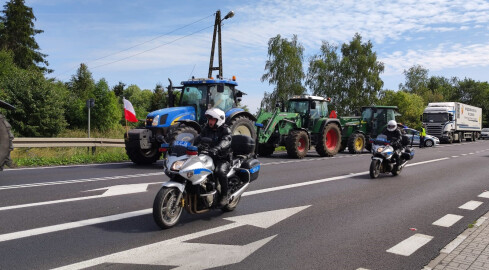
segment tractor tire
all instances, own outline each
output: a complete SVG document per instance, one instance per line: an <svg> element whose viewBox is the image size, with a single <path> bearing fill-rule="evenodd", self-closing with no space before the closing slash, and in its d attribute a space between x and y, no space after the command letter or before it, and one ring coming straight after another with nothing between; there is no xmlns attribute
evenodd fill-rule
<svg viewBox="0 0 489 270"><path fill-rule="evenodd" d="M318 142L318 145L316 146L316 150L319 155L323 157L326 156L332 156L336 155L339 151L341 147L341 132L337 124L328 124L324 129L321 137Z"/></svg>
<svg viewBox="0 0 489 270"><path fill-rule="evenodd" d="M366 145L366 140L364 135L360 133L355 133L351 135L348 141L348 145L349 153L354 154L358 154L362 153Z"/></svg>
<svg viewBox="0 0 489 270"><path fill-rule="evenodd" d="M266 157L272 155L275 149L276 148L272 145L265 143L263 144L259 144L258 147L258 155L264 157Z"/></svg>
<svg viewBox="0 0 489 270"><path fill-rule="evenodd" d="M183 133L189 133L193 135L194 137L194 138L198 136L199 133L193 127L184 125L180 125L180 126L174 129L168 134L167 139L167 143L171 144L175 140L177 136Z"/></svg>
<svg viewBox="0 0 489 270"><path fill-rule="evenodd" d="M295 130L297 131L292 131L287 138L286 144L286 148L288 156L292 158L296 158L301 159L305 157L308 151L309 147L309 139L308 135L305 131L299 130Z"/></svg>
<svg viewBox="0 0 489 270"><path fill-rule="evenodd" d="M126 153L132 162L133 162L138 165L146 165L154 163L161 157L161 153L159 152L159 148L155 147L148 149L145 150L140 148L140 142L137 140L133 140L131 141L126 139L125 141L125 145Z"/></svg>
<svg viewBox="0 0 489 270"><path fill-rule="evenodd" d="M232 135L243 135L248 136L254 139L255 141L256 137L256 132L253 121L250 119L244 116L238 116L230 121L229 125L231 130Z"/></svg>
<svg viewBox="0 0 489 270"><path fill-rule="evenodd" d="M13 139L14 137L11 131L11 127L10 125L2 114L0 114L0 171L3 170L4 165L6 165L10 167L12 165L12 161L10 158L10 153L13 149Z"/></svg>

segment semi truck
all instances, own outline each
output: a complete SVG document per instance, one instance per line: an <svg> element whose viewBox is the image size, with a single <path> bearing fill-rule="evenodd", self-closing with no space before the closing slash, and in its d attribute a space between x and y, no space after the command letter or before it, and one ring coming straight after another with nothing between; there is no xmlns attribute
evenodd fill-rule
<svg viewBox="0 0 489 270"><path fill-rule="evenodd" d="M464 139L467 141L474 141L480 137L482 126L482 109L480 108L457 102L437 102L433 103L429 103L425 109L421 118L422 123L426 125L426 133L439 138L441 142L451 143L454 142L460 142Z"/></svg>

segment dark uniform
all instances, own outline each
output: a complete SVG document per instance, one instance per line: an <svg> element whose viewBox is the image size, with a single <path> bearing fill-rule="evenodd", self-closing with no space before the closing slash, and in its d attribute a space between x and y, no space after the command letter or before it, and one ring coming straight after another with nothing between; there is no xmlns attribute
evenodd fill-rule
<svg viewBox="0 0 489 270"><path fill-rule="evenodd" d="M227 197L228 193L228 182L227 175L230 169L230 161L232 156L231 143L232 137L230 128L225 124L224 124L217 128L210 128L207 123L202 130L201 134L196 138L194 144L197 145L200 143L202 137L206 137L212 139L212 142L210 146L209 153L213 159L214 163L216 167L215 172L221 186L221 194Z"/></svg>
<svg viewBox="0 0 489 270"><path fill-rule="evenodd" d="M395 130L391 131L387 130L387 128L385 128L382 133L383 134L387 136L387 140L389 140L394 150L397 150L402 148L402 142L401 144L402 138L402 134L398 127ZM396 153L395 156L397 165L400 165L400 157L397 153L397 151L394 152Z"/></svg>

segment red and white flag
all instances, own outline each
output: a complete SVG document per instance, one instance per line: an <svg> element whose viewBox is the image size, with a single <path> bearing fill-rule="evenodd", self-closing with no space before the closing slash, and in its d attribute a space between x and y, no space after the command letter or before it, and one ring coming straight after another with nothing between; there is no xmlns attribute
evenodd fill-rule
<svg viewBox="0 0 489 270"><path fill-rule="evenodd" d="M125 117L125 119L130 122L138 122L138 119L136 118L136 114L134 109L130 101L129 101L124 98L123 98Z"/></svg>

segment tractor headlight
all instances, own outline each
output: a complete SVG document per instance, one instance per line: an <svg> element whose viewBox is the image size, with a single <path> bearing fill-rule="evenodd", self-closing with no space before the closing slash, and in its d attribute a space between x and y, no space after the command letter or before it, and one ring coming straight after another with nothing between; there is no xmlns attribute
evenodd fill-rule
<svg viewBox="0 0 489 270"><path fill-rule="evenodd" d="M185 162L184 160L180 160L176 161L172 164L171 169L173 171L179 171Z"/></svg>
<svg viewBox="0 0 489 270"><path fill-rule="evenodd" d="M157 126L159 123L160 115L156 115L158 116L154 117L152 124L152 126Z"/></svg>

